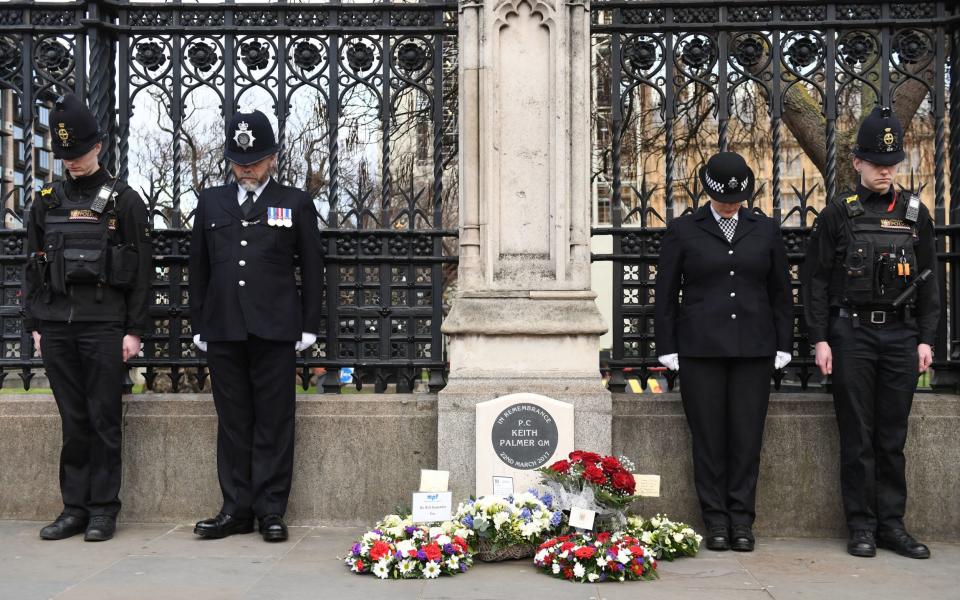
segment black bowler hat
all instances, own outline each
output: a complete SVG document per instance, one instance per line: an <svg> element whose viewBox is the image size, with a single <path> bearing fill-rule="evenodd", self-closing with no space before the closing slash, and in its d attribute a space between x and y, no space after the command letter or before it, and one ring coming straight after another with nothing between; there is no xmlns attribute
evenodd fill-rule
<svg viewBox="0 0 960 600"><path fill-rule="evenodd" d="M896 164L904 160L905 156L903 149L903 127L890 108L877 106L862 123L858 131L854 155L859 158L878 165L888 166Z"/></svg>
<svg viewBox="0 0 960 600"><path fill-rule="evenodd" d="M95 117L86 105L74 93L69 93L60 97L56 100L54 109L50 112L50 120L52 132L52 152L56 158L65 159L75 159L86 153L106 137L100 129Z"/></svg>
<svg viewBox="0 0 960 600"><path fill-rule="evenodd" d="M753 195L755 179L753 171L748 167L742 156L733 152L721 152L712 156L699 171L699 177L704 189L711 198L720 202L729 203L737 203L748 199Z"/></svg>
<svg viewBox="0 0 960 600"><path fill-rule="evenodd" d="M255 110L244 112L237 112L229 121L226 128L226 140L224 154L229 161L239 165L247 165L255 163L272 154L277 153L278 147L273 129L267 117L262 112Z"/></svg>

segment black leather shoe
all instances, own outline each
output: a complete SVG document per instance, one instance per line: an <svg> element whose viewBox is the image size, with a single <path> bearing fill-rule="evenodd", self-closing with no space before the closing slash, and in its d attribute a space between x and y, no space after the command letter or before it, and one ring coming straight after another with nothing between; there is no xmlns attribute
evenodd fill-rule
<svg viewBox="0 0 960 600"><path fill-rule="evenodd" d="M279 542L288 540L288 530L281 516L274 514L259 518L259 531L265 541L270 542Z"/></svg>
<svg viewBox="0 0 960 600"><path fill-rule="evenodd" d="M68 538L78 534L84 532L87 526L87 518L64 514L60 514L55 521L41 529L40 534L41 538L47 540L59 540Z"/></svg>
<svg viewBox="0 0 960 600"><path fill-rule="evenodd" d="M194 534L206 539L220 539L231 535L251 533L253 530L253 518L237 518L221 512L212 518L199 521L195 524Z"/></svg>
<svg viewBox="0 0 960 600"><path fill-rule="evenodd" d="M709 529L706 541L706 546L709 550L718 551L725 551L730 549L730 541L729 532L727 527L722 526L720 527L713 527Z"/></svg>
<svg viewBox="0 0 960 600"><path fill-rule="evenodd" d="M916 559L925 559L930 557L930 552L927 546L918 542L904 529L898 529L881 532L878 538L878 544L881 548L890 549L903 556Z"/></svg>
<svg viewBox="0 0 960 600"><path fill-rule="evenodd" d="M740 552L753 552L755 545L755 538L751 527L747 525L736 525L732 527L730 546L732 550Z"/></svg>
<svg viewBox="0 0 960 600"><path fill-rule="evenodd" d="M847 545L847 550L849 554L859 557L874 557L876 554L876 542L874 532L869 530L853 530L850 534Z"/></svg>
<svg viewBox="0 0 960 600"><path fill-rule="evenodd" d="M108 515L96 515L90 517L85 533L84 541L91 542L105 541L111 539L114 535L116 528L116 518Z"/></svg>

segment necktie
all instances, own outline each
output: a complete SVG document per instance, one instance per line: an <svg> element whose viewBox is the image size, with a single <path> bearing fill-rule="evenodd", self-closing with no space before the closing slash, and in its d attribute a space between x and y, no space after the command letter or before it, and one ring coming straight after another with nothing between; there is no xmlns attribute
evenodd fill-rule
<svg viewBox="0 0 960 600"><path fill-rule="evenodd" d="M719 226L728 241L731 241L734 235L737 225L737 221L733 218L727 218L721 217L719 220Z"/></svg>
<svg viewBox="0 0 960 600"><path fill-rule="evenodd" d="M241 205L241 210L245 218L249 217L253 211L255 199L255 195L253 191L247 191L246 198Z"/></svg>

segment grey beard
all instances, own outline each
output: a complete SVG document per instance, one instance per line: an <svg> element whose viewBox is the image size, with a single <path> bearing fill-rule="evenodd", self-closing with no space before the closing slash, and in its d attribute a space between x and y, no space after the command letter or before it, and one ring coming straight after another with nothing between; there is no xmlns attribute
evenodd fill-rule
<svg viewBox="0 0 960 600"><path fill-rule="evenodd" d="M243 190L250 192L255 191L259 187L262 182L253 182L249 180L243 180L238 183Z"/></svg>

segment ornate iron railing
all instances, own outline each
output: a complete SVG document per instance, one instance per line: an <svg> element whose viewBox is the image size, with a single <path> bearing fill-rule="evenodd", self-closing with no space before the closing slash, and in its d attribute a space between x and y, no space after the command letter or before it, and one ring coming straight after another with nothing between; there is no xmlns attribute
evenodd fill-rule
<svg viewBox="0 0 960 600"><path fill-rule="evenodd" d="M798 272L812 223L824 202L839 193L853 179L847 153L860 116L878 102L890 106L907 122L908 174L901 174L900 184L919 191L935 217L944 311L935 352L933 388L956 389L960 365L957 230L960 202L960 41L957 6L949 2L727 2L678 0L654 3L612 0L593 3L595 141L594 146L595 213L601 222L593 231L595 242L607 239L610 249L594 253L594 261L612 263L612 339L606 364L612 391L624 391L628 377L638 377L644 387L657 363L653 332L654 283L660 239L667 222L708 200L697 182L697 168L715 151L732 149L747 155L758 175L757 191L749 206L780 220L790 260L795 294L794 360L787 370L774 376L777 387L785 377L805 388L811 380L819 381L803 321ZM948 160L945 130L950 125Z"/></svg>
<svg viewBox="0 0 960 600"><path fill-rule="evenodd" d="M230 176L222 157L223 117L247 104L274 116L280 144L278 179L307 190L314 197L326 258L325 326L318 343L299 357L300 382L306 388L316 367L328 370L317 386L322 392L340 391L339 368L354 367L354 384L369 383L379 392L395 382L397 391L411 391L420 381L434 391L444 384L445 357L440 329L444 293L456 263L456 175L456 3L448 0L419 3L318 3L206 4L179 2L141 3L100 0L87 2L11 2L0 4L0 114L8 140L0 140L19 155L5 159L27 190L22 205L13 201L17 185L6 180L2 196L18 217L41 179L53 177L34 163L49 150L43 112L59 94L71 89L85 97L110 138L102 162L142 192L156 224L153 331L144 337L144 353L130 364L145 367L147 385L161 389L191 389L205 380L204 361L190 343L187 255L197 192ZM0 231L3 240L2 374L16 370L26 385L41 362L33 356L32 339L20 326L19 288L24 258L23 229Z"/></svg>

